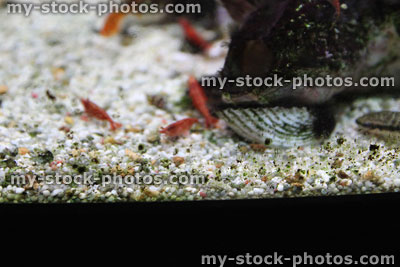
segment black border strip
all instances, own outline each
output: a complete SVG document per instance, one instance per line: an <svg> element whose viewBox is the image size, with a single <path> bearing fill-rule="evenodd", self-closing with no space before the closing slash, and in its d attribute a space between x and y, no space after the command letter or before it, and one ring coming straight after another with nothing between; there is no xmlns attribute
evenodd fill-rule
<svg viewBox="0 0 400 267"><path fill-rule="evenodd" d="M135 214L144 214L148 213L155 214L198 214L203 212L208 215L212 213L229 215L236 214L249 214L258 213L263 210L267 211L280 213L287 212L299 213L304 212L323 212L329 210L337 210L342 213L363 212L369 212L378 211L383 208L388 209L392 207L396 210L400 205L400 193L381 193L377 194L351 195L315 197L285 198L260 199L238 200L211 200L179 202L128 202L106 203L81 203L39 204L35 203L29 204L14 204L4 203L0 204L0 213L6 212L19 213L45 213L49 214L54 213L82 213L86 214L95 213L106 213L135 212Z"/></svg>

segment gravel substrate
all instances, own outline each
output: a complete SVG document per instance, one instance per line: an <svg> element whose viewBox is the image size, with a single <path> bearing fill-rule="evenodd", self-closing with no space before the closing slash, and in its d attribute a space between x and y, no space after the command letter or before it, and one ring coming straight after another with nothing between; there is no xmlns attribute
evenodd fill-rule
<svg viewBox="0 0 400 267"><path fill-rule="evenodd" d="M390 192L398 192L400 187L400 164L399 147L393 142L387 142L360 133L354 119L368 111L399 110L400 100L369 99L356 101L352 106L344 107L334 134L324 144L311 147L296 147L286 150L262 149L244 142L227 129L207 130L200 124L193 128L189 136L171 140L159 135L159 128L186 117L201 117L189 105L185 105L186 86L189 75L201 76L215 73L223 65L223 57L208 57L182 52L183 36L177 24L150 24L132 23L129 29L134 38L118 36L106 39L96 33L103 20L95 15L42 15L35 13L26 18L20 15L7 15L4 9L0 9L0 79L0 202L81 202L228 199L283 197ZM10 175L42 175L55 173L74 175L85 173L101 175L115 173L122 175L135 174L143 175L159 173L167 175L172 173L199 174L208 176L205 184L183 185L93 184L51 184L38 181L30 186L10 184ZM88 97L104 109L125 127L112 133L107 123L96 120L82 120L83 107L79 99ZM148 101L148 96L158 95L158 101ZM213 32L202 32L212 36Z"/></svg>

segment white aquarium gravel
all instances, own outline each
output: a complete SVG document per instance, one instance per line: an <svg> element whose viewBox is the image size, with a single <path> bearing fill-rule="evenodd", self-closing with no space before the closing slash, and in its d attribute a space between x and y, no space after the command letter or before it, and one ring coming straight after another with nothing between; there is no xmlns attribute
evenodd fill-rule
<svg viewBox="0 0 400 267"><path fill-rule="evenodd" d="M0 99L1 103L0 114L0 202L76 202L163 201L318 196L391 192L398 192L400 187L400 163L399 148L395 142L386 142L364 134L358 130L354 119L368 111L400 110L400 100L377 98L357 101L353 105L344 107L334 134L321 145L293 148L284 150L272 149L261 150L245 142L227 129L206 129L200 124L194 127L190 135L174 140L159 135L159 128L184 117L201 117L191 107L178 105L185 96L188 77L214 74L222 67L224 56L209 57L182 52L182 34L178 24L144 24L137 20L128 29L136 38L121 37L103 38L96 31L105 19L90 15L42 15L35 13L28 17L20 15L7 15L5 9L0 9ZM158 173L168 174L179 173L206 175L208 180L203 184L159 185L115 184L111 185L62 183L56 184L36 180L30 185L13 185L9 176L19 174L26 176L51 174L78 175L83 172L102 174L116 173L120 175ZM87 97L105 109L123 128L112 133L107 123L96 120L85 121L81 117L83 109L79 99ZM147 95L157 95L165 97L166 109L161 109L149 103Z"/></svg>

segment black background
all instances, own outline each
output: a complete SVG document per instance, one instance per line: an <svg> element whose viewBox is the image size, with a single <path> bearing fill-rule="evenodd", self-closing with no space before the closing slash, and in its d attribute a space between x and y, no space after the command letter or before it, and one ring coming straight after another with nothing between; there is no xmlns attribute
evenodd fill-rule
<svg viewBox="0 0 400 267"><path fill-rule="evenodd" d="M24 255L18 261L48 261L49 257L56 257L55 265L61 263L74 266L78 263L91 266L100 263L109 263L113 266L125 265L132 266L200 266L201 254L226 254L231 257L248 253L263 255L272 254L276 252L289 256L306 252L310 254L335 254L359 256L365 254L375 255L386 254L394 254L398 257L400 193L386 194L304 198L225 201L212 201L165 203L70 204L22 205L0 204L3 256L7 256L9 251Z"/></svg>

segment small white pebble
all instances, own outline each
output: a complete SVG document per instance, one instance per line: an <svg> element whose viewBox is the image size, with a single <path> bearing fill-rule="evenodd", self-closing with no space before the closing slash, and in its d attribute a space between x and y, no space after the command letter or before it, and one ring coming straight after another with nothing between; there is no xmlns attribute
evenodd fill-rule
<svg viewBox="0 0 400 267"><path fill-rule="evenodd" d="M158 191L159 189L158 188L154 186L150 186L149 189L151 191Z"/></svg>
<svg viewBox="0 0 400 267"><path fill-rule="evenodd" d="M57 196L61 195L64 191L63 189L54 189L56 190L52 191L51 196Z"/></svg>
<svg viewBox="0 0 400 267"><path fill-rule="evenodd" d="M260 188L254 188L253 190L255 194L256 194L260 195L264 193L264 189Z"/></svg>
<svg viewBox="0 0 400 267"><path fill-rule="evenodd" d="M16 194L21 194L26 190L23 188L16 188L15 191Z"/></svg>
<svg viewBox="0 0 400 267"><path fill-rule="evenodd" d="M277 190L280 192L284 191L284 187L283 184L279 184L277 187Z"/></svg>

